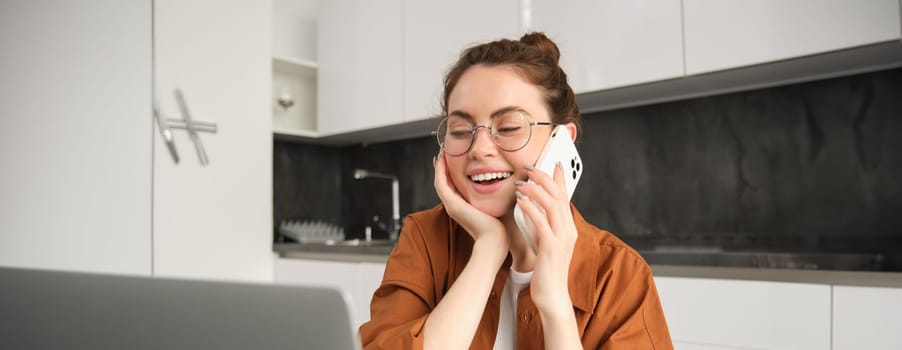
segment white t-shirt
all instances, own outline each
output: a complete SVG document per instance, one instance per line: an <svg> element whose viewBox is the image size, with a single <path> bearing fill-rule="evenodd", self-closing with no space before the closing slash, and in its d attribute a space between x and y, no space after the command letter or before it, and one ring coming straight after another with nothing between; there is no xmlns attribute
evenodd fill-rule
<svg viewBox="0 0 902 350"><path fill-rule="evenodd" d="M531 281L532 271L523 273L511 269L502 293L500 309L498 330L493 350L511 350L516 349L516 345L517 335L516 331L517 325L517 319L516 314L519 294Z"/></svg>

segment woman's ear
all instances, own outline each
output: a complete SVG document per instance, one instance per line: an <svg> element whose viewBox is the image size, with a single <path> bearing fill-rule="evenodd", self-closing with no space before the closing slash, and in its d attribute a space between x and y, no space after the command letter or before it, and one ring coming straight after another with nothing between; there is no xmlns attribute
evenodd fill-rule
<svg viewBox="0 0 902 350"><path fill-rule="evenodd" d="M570 123L565 124L565 126L568 130L571 136L571 141L575 141L577 137L577 128L575 123L570 122Z"/></svg>

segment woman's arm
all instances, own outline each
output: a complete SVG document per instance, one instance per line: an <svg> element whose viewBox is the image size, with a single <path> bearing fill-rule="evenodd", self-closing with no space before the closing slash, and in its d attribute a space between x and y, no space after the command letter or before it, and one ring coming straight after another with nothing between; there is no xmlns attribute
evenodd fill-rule
<svg viewBox="0 0 902 350"><path fill-rule="evenodd" d="M464 200L454 187L447 174L444 153L436 159L434 186L449 216L461 225L474 239L473 251L469 260L461 273L440 302L427 318L423 331L424 335L424 348L429 349L441 348L446 349L468 349L477 329L497 274L508 253L509 241L503 224L497 219L476 209Z"/></svg>
<svg viewBox="0 0 902 350"><path fill-rule="evenodd" d="M517 202L533 222L536 230L537 246L537 254L531 287L531 296L541 316L546 349L581 349L582 347L569 291L568 274L576 240L578 236L566 192L562 170L559 163L555 168L553 179L541 171L528 167L528 175L535 183L518 182Z"/></svg>
<svg viewBox="0 0 902 350"><path fill-rule="evenodd" d="M498 254L497 243L489 240L479 240L474 245L471 257L462 272L437 306L427 318L424 328L424 349L465 349L469 348L485 308L492 287L499 268L507 255Z"/></svg>

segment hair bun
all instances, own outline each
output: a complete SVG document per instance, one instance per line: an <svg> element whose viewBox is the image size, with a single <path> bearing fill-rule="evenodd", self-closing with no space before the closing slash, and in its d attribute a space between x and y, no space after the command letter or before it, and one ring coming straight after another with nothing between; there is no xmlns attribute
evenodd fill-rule
<svg viewBox="0 0 902 350"><path fill-rule="evenodd" d="M543 55L551 58L555 63L559 63L560 52L556 44L543 33L541 32L532 32L525 34L520 38L520 42L524 44L538 48Z"/></svg>

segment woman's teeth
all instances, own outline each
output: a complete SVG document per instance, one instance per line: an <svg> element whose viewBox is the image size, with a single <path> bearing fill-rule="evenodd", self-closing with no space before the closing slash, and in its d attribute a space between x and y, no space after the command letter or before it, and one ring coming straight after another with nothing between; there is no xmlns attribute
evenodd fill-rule
<svg viewBox="0 0 902 350"><path fill-rule="evenodd" d="M486 173L474 175L470 176L471 180L475 182L479 182L493 180L504 179L509 177L513 174L510 172L494 172L490 173Z"/></svg>

